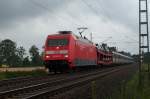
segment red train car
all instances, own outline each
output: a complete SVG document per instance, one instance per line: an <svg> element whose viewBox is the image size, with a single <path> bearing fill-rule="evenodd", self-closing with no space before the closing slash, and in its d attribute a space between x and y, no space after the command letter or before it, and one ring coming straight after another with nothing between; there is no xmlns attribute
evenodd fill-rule
<svg viewBox="0 0 150 99"><path fill-rule="evenodd" d="M107 66L112 64L113 62L112 52L106 51L99 49L97 51L98 62L97 60L98 65L102 66L105 65L106 66L107 64Z"/></svg>
<svg viewBox="0 0 150 99"><path fill-rule="evenodd" d="M107 44L104 44L100 45L96 44L97 50L97 57L98 59L97 64L102 66L105 65L106 66L107 64L107 66L112 64L113 62L113 57L112 52L108 49Z"/></svg>
<svg viewBox="0 0 150 99"><path fill-rule="evenodd" d="M97 50L95 45L90 41L86 39L78 37L71 33L71 31L62 31L58 34L50 35L48 36L46 41L44 51L45 49L44 62L46 67L51 71L51 70L56 72L57 70L62 71L68 69L75 69L76 67L80 67L92 65L97 65Z"/></svg>

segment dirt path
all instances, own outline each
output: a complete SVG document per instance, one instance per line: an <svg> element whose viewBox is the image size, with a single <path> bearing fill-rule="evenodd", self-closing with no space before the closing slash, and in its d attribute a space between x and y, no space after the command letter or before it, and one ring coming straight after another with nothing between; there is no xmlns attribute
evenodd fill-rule
<svg viewBox="0 0 150 99"><path fill-rule="evenodd" d="M23 71L28 71L41 70L45 70L45 68L43 67L15 67L17 68L13 67L15 68L10 68L6 67L8 68L0 68L0 72L6 72L6 71L10 72Z"/></svg>

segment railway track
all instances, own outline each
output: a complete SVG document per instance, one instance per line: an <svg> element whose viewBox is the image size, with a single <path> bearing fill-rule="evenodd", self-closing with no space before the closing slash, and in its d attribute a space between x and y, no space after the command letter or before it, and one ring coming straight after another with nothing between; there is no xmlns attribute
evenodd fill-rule
<svg viewBox="0 0 150 99"><path fill-rule="evenodd" d="M111 74L118 71L123 68L126 68L124 67L113 67L111 68L110 68L99 71L98 70L94 72L79 74L81 75L75 75L62 77L58 79L59 78L54 78L50 80L42 82L43 83L38 83L33 85L23 86L19 88L15 88L13 89L0 92L0 99L9 99L7 98L16 99L27 99L48 98L50 96L52 96L58 93L60 93L79 86L87 83L88 82L98 78L103 77L107 75Z"/></svg>
<svg viewBox="0 0 150 99"><path fill-rule="evenodd" d="M67 75L68 74L63 74L61 75L49 75L34 77L29 76L25 77L19 77L10 79L2 80L0 82L0 92L6 91L9 90L18 88L26 86L28 86L41 83L53 80L58 79L62 77Z"/></svg>
<svg viewBox="0 0 150 99"><path fill-rule="evenodd" d="M22 77L13 78L4 80L0 80L0 92L6 91L19 88L22 87L33 85L38 84L45 82L52 81L63 77L63 78L67 76L70 76L70 74L56 74L58 75L54 74L49 74L49 75L34 77L30 76ZM79 74L81 73L85 73L85 71L83 71L77 74L81 75ZM87 70L86 72L88 72Z"/></svg>

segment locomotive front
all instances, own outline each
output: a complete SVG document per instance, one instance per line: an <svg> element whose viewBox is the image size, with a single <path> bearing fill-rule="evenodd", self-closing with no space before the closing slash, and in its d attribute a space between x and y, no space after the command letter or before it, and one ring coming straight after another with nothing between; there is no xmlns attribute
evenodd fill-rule
<svg viewBox="0 0 150 99"><path fill-rule="evenodd" d="M69 64L68 65L69 61L69 50L70 38L70 34L56 34L54 35L50 35L48 36L46 41L44 50L45 50L44 60L46 68L48 68L49 72L53 71L56 72L57 70L62 71L67 69Z"/></svg>

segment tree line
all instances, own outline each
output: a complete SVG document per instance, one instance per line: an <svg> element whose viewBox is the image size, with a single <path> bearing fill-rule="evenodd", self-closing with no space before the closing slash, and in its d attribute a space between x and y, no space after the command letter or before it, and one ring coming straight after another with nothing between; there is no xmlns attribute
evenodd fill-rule
<svg viewBox="0 0 150 99"><path fill-rule="evenodd" d="M15 67L18 66L39 66L43 65L42 56L43 56L43 52L40 53L38 48L34 45L31 46L28 52L29 52L29 56L27 53L27 52L23 46L19 46L18 48L16 42L13 41L9 39L5 39L5 40L0 41L0 66L4 65L12 67L15 66ZM144 63L150 63L150 53L144 53ZM132 57L136 60L134 61L138 62L138 57L140 56L136 55L132 55ZM126 54L130 56L131 55L130 53L126 53ZM121 53L125 53L126 52L123 52ZM116 49L114 48L113 48L111 49Z"/></svg>
<svg viewBox="0 0 150 99"><path fill-rule="evenodd" d="M144 63L146 63L150 64L150 52L146 52L148 53L144 53Z"/></svg>
<svg viewBox="0 0 150 99"><path fill-rule="evenodd" d="M24 47L22 46L17 47L17 46L16 42L13 41L9 39L4 39L6 40L2 40L0 43L0 66L4 66L3 65L12 67L16 66L14 67L19 66L41 66L43 64L42 61L42 53L40 53L38 48L34 45L31 46L28 52L29 52L29 56L27 53Z"/></svg>
<svg viewBox="0 0 150 99"><path fill-rule="evenodd" d="M143 54L143 63L150 64L150 52L146 52L144 53ZM134 57L135 62L139 62L139 55L135 54L137 55L132 55L133 59Z"/></svg>

